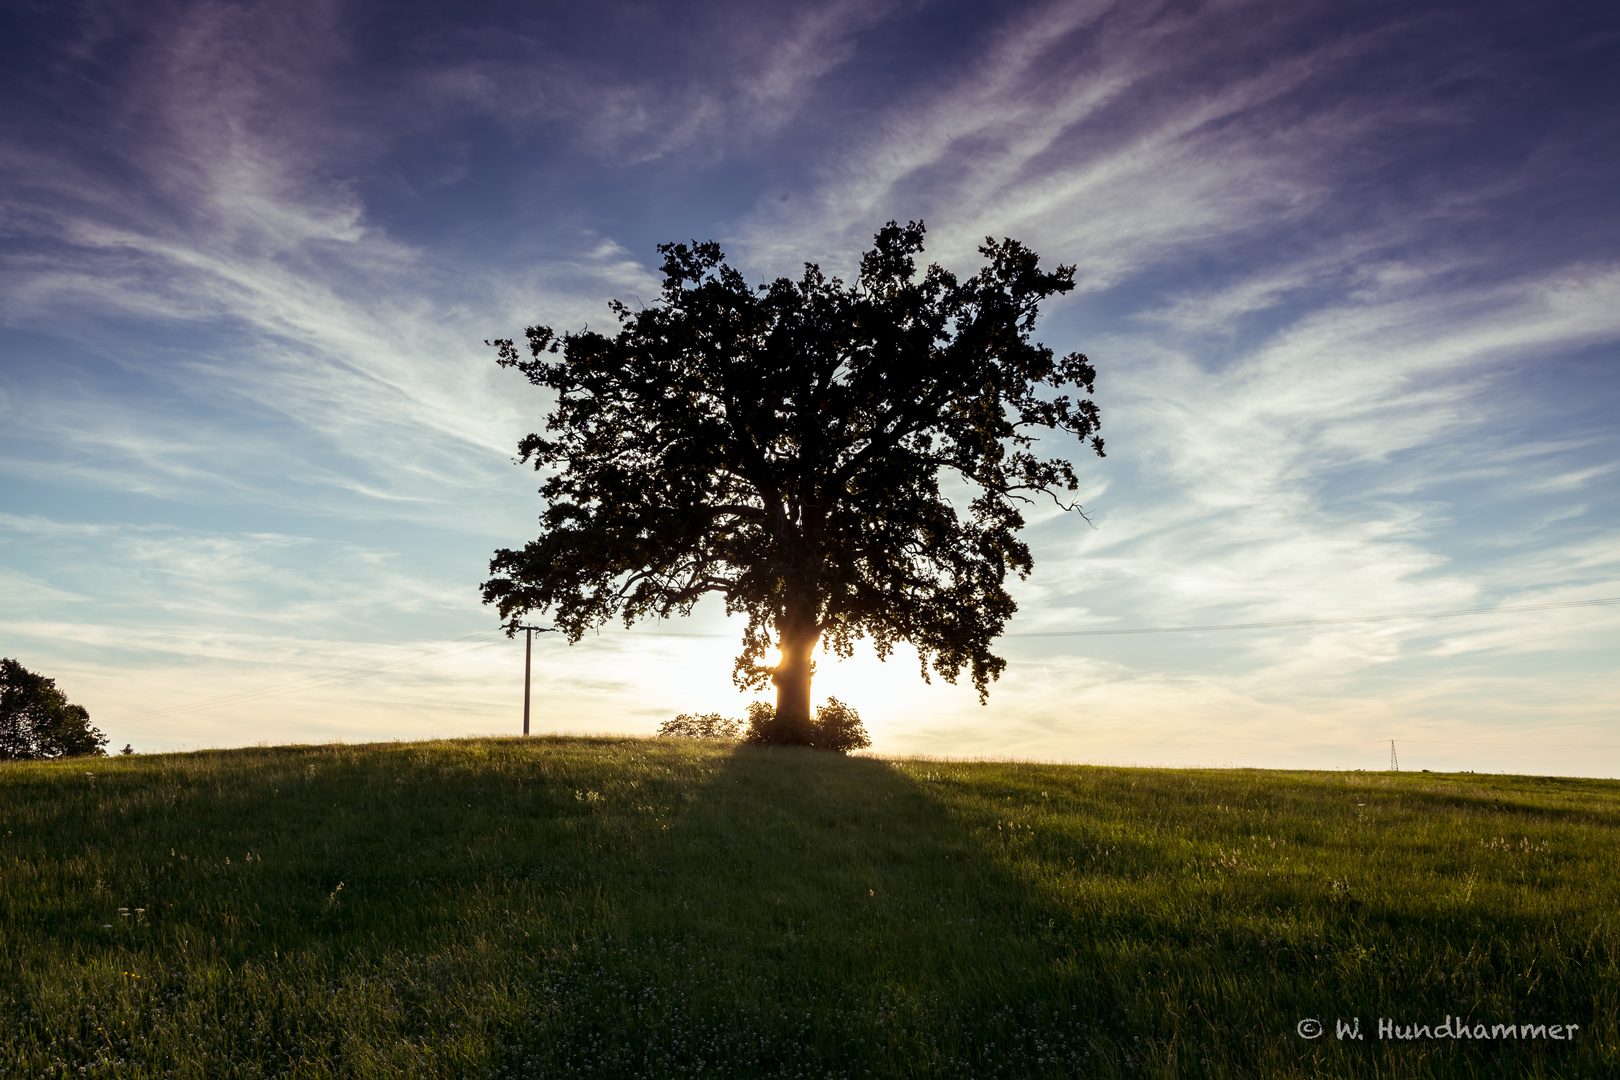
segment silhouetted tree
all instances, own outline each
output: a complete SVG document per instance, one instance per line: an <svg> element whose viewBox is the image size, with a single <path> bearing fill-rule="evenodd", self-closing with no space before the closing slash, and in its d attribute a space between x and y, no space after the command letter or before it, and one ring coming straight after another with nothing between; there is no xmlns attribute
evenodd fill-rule
<svg viewBox="0 0 1620 1080"><path fill-rule="evenodd" d="M1033 453L1036 428L1068 432L1102 454L1096 406L1063 390L1093 390L1094 368L1079 352L1062 357L1030 338L1041 301L1073 289L1073 266L1043 272L1037 255L1014 240L985 240L983 269L963 281L934 264L918 273L924 226L891 223L879 232L852 286L807 263L802 277L750 288L714 243L664 244L661 302L636 311L615 300L617 335L528 327L526 358L512 340L497 340L498 362L557 395L545 432L521 439L519 460L546 474L541 534L522 549L497 551L483 593L513 629L527 612L545 609L572 642L611 619L686 614L708 592L749 618L733 679L742 689L778 688L772 741L811 744L811 659L818 639L846 658L856 639L870 636L881 658L903 639L948 682L968 667L982 702L1006 663L989 649L1016 606L1004 587L1009 570L1023 577L1033 568L1018 504L1041 492L1071 511L1059 494L1078 488L1070 461ZM941 491L942 472L966 483L956 500ZM782 655L774 668L762 662L774 640Z"/></svg>
<svg viewBox="0 0 1620 1080"><path fill-rule="evenodd" d="M30 671L14 659L0 657L0 759L32 759L83 756L104 756L107 738L89 723L89 712L82 706L70 703L51 679Z"/></svg>

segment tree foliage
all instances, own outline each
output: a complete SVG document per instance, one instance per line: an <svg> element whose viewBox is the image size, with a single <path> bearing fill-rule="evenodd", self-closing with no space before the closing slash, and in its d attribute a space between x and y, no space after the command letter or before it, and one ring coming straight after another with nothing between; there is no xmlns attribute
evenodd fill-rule
<svg viewBox="0 0 1620 1080"><path fill-rule="evenodd" d="M83 756L104 756L107 737L89 723L89 712L82 706L70 703L52 679L30 671L14 659L0 657L0 759L42 759Z"/></svg>
<svg viewBox="0 0 1620 1080"><path fill-rule="evenodd" d="M925 681L930 669L952 682L966 668L982 699L1006 665L989 647L1015 609L1005 579L1032 570L1021 507L1042 493L1070 511L1078 480L1068 459L1035 453L1038 432L1064 432L1102 453L1091 362L1079 352L1059 357L1031 337L1041 301L1073 289L1073 266L1042 271L1037 254L1013 240L985 240L981 271L963 280L934 264L918 272L924 226L891 223L879 232L851 285L807 263L803 275L751 288L714 243L662 244L664 284L658 303L634 310L616 301L617 334L528 327L525 346L497 340L498 360L556 396L543 433L520 440L520 460L544 474L542 533L522 549L497 551L483 592L512 628L530 611L545 610L572 641L611 620L685 615L709 592L748 619L733 678L744 690L775 682L778 712L792 732L809 720L813 647L819 641L843 658L866 636L884 659L901 640L917 648ZM783 654L775 666L763 662L773 642ZM967 494L947 496L942 475Z"/></svg>

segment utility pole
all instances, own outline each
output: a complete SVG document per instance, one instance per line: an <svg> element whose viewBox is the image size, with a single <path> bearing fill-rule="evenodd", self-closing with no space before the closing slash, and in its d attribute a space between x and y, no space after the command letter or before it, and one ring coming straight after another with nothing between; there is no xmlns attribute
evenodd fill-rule
<svg viewBox="0 0 1620 1080"><path fill-rule="evenodd" d="M532 656L532 639L534 633L558 632L556 628L551 628L521 625L514 628L526 631L525 672L523 714L523 735L527 737L530 733L530 699Z"/></svg>
<svg viewBox="0 0 1620 1080"><path fill-rule="evenodd" d="M1396 753L1395 740L1390 740L1390 769L1393 771L1399 771L1398 759ZM527 725L525 729L527 732Z"/></svg>

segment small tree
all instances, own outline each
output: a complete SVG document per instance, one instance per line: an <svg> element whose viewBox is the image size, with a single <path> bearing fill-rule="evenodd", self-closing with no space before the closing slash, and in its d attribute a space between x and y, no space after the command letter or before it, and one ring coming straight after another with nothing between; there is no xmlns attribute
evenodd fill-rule
<svg viewBox="0 0 1620 1080"><path fill-rule="evenodd" d="M809 742L813 651L818 641L847 658L856 639L870 636L881 659L902 639L917 648L925 681L931 668L950 682L966 667L982 699L1006 665L989 647L1017 606L1004 587L1008 571L1026 577L1032 566L1019 505L1042 492L1070 511L1059 494L1078 488L1070 462L1034 454L1035 429L1067 432L1103 453L1095 404L1062 391L1093 388L1094 368L1079 352L1060 358L1030 339L1041 301L1073 289L1073 267L1040 270L1038 256L1014 240L986 240L980 273L963 281L936 265L917 271L924 226L889 223L861 262L858 281L850 286L807 263L803 277L750 288L714 243L662 245L664 283L659 304L638 310L613 302L621 327L613 338L588 330L559 337L548 325L528 328L526 358L512 340L497 340L498 362L557 395L545 431L520 440L520 460L546 473L541 535L522 549L497 551L483 592L513 630L529 611L546 610L572 642L611 619L687 614L707 592L723 595L728 611L749 617L733 679L743 690L776 684L776 741ZM942 472L965 483L968 494L955 502L940 489ZM763 662L774 640L782 659Z"/></svg>
<svg viewBox="0 0 1620 1080"><path fill-rule="evenodd" d="M106 736L89 724L89 713L84 707L68 702L53 680L30 671L14 659L0 657L0 759L33 759L84 756L105 756Z"/></svg>

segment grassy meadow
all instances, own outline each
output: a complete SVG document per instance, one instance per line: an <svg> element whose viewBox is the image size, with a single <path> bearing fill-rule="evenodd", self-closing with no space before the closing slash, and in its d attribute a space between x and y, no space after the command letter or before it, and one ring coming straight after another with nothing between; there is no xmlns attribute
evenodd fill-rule
<svg viewBox="0 0 1620 1080"><path fill-rule="evenodd" d="M686 741L535 738L238 750L0 766L0 1077L1048 1077L1599 1077L1620 1075L1615 1013L1620 1000L1620 782L1479 775L1161 770L867 759ZM1434 1026L1449 1017L1475 1024L1579 1025L1573 1039L1379 1039L1379 1019ZM1361 1041L1333 1034L1359 1017ZM1307 1019L1326 1025L1320 1038L1298 1034Z"/></svg>

